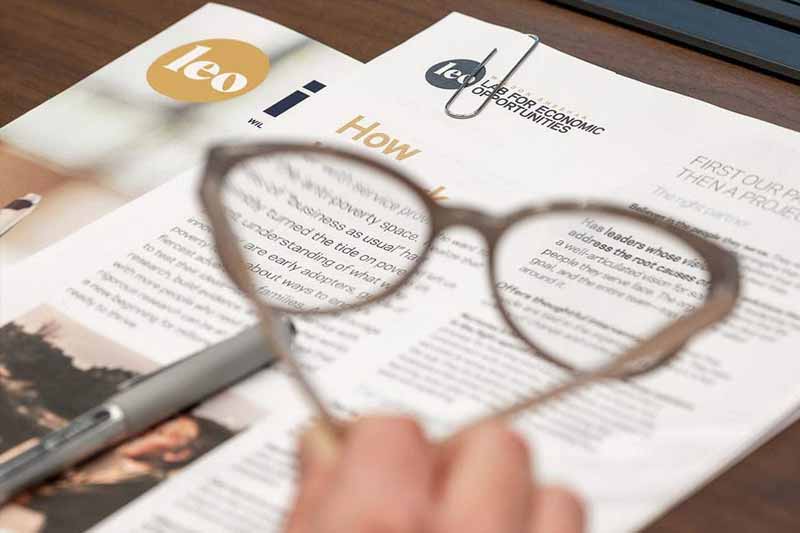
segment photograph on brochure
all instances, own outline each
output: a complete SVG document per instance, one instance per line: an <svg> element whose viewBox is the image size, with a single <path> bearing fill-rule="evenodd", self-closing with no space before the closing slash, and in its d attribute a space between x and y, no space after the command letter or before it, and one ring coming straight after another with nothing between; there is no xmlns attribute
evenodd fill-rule
<svg viewBox="0 0 800 533"><path fill-rule="evenodd" d="M0 327L0 462L8 460L36 443L38 439L106 400L127 382L154 369L153 362L105 338L46 305ZM225 395L165 422L86 463L69 470L57 479L17 497L12 503L0 508L0 529L18 533L63 532L87 529L162 482L248 426L263 413L247 402Z"/></svg>

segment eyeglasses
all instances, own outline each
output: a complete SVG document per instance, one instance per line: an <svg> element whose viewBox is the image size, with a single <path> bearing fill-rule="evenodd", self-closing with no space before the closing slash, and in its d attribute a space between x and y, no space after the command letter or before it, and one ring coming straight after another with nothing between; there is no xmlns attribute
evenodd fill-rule
<svg viewBox="0 0 800 533"><path fill-rule="evenodd" d="M740 289L737 257L688 226L654 214L602 203L566 202L532 205L499 217L470 207L442 205L406 174L379 161L355 153L316 145L270 144L222 145L211 150L200 190L221 263L233 282L254 304L271 348L283 358L323 420L335 429L338 424L280 336L275 334L276 321L287 315L333 314L366 307L393 296L416 276L438 237L449 228L467 225L485 239L490 289L501 318L532 354L568 372L569 379L543 393L533 393L488 416L508 416L560 396L573 389L600 380L632 377L652 370L672 359L693 336L724 318L733 309ZM474 268L456 243L439 239L436 248L450 273Z"/></svg>

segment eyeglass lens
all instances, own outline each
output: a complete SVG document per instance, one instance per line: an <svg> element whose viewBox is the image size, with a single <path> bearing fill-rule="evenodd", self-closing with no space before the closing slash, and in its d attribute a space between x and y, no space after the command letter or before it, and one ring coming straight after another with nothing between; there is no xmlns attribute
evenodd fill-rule
<svg viewBox="0 0 800 533"><path fill-rule="evenodd" d="M234 167L225 179L222 199L258 296L273 306L290 311L328 311L342 308L389 291L401 281L418 261L431 237L430 215L424 200L418 192L393 175L356 160L320 153L286 153L247 160Z"/></svg>
<svg viewBox="0 0 800 533"><path fill-rule="evenodd" d="M633 348L673 322L693 311L703 303L707 296L709 280L705 262L688 243L658 226L623 216L588 210L576 210L542 214L515 222L501 237L494 254L497 280L497 295L511 322L521 335L555 359L570 367L581 370L591 370L611 363L614 358ZM648 354L657 358L671 354Z"/></svg>

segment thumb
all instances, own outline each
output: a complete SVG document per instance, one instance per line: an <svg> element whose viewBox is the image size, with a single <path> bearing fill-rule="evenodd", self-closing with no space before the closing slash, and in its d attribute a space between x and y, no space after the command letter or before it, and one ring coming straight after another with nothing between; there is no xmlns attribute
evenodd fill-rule
<svg viewBox="0 0 800 533"><path fill-rule="evenodd" d="M300 440L299 460L300 478L293 508L289 515L285 529L286 533L307 533L314 530L311 525L330 484L333 472L340 459L340 444L327 428L316 422L303 434Z"/></svg>

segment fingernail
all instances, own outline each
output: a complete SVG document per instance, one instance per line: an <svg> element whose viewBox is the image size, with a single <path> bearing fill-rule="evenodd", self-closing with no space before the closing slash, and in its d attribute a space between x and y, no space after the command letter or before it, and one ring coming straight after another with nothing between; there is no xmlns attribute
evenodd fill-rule
<svg viewBox="0 0 800 533"><path fill-rule="evenodd" d="M316 419L303 435L301 443L301 464L303 468L326 467L330 467L336 463L339 457L339 443L335 435L329 426Z"/></svg>

